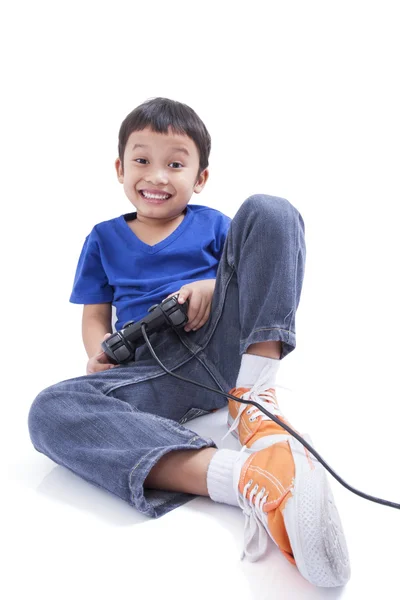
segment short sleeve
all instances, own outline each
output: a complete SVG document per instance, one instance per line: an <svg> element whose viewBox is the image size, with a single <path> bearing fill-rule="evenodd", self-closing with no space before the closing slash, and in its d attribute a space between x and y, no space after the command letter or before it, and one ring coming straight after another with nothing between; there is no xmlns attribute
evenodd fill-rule
<svg viewBox="0 0 400 600"><path fill-rule="evenodd" d="M108 279L102 264L98 242L91 233L85 240L78 262L71 295L69 301L78 304L95 304L99 303L112 302L113 298L113 287L109 285Z"/></svg>
<svg viewBox="0 0 400 600"><path fill-rule="evenodd" d="M215 221L215 227L214 231L215 233L212 250L213 255L219 260L221 259L224 246L227 235L230 227L231 219L224 214L220 213L220 217Z"/></svg>

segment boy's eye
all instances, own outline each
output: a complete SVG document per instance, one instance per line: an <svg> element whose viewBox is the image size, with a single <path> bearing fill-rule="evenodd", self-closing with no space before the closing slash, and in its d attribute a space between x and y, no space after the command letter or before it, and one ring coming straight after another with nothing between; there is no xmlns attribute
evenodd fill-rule
<svg viewBox="0 0 400 600"><path fill-rule="evenodd" d="M138 158L133 160L135 161L133 162L142 161L147 161L148 163L147 159ZM174 162L168 164L172 164L179 165L180 167L184 166L179 162L174 161ZM138 164L142 164L144 163L140 163Z"/></svg>

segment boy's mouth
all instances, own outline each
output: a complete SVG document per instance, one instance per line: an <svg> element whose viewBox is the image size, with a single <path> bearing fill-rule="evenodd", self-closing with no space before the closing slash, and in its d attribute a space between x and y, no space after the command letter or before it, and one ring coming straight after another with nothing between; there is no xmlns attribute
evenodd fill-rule
<svg viewBox="0 0 400 600"><path fill-rule="evenodd" d="M143 190L139 190L139 195L146 200L144 201L155 204L160 204L167 201L172 195L167 193L163 194L159 193L157 194L148 192Z"/></svg>

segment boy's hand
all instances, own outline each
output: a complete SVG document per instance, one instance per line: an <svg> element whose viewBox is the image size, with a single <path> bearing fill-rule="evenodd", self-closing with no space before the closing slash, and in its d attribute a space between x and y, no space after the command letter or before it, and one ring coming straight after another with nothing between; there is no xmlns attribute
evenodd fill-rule
<svg viewBox="0 0 400 600"><path fill-rule="evenodd" d="M119 366L114 364L109 361L109 358L105 352L102 349L99 353L90 358L87 364L86 373L87 375L95 373ZM111 333L107 333L103 338L102 342L112 335Z"/></svg>
<svg viewBox="0 0 400 600"><path fill-rule="evenodd" d="M179 294L178 302L182 304L187 300L189 300L188 314L188 321L183 329L186 331L196 331L206 323L210 314L212 299L215 287L216 279L207 279L198 281L182 286L180 290L169 295L168 297Z"/></svg>

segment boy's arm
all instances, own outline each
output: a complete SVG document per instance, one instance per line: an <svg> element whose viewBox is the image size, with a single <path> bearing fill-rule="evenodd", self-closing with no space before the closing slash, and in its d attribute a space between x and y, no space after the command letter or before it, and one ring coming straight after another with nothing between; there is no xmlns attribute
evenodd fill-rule
<svg viewBox="0 0 400 600"><path fill-rule="evenodd" d="M94 304L84 305L82 321L82 336L86 352L89 358L102 351L101 344L106 333L112 333L112 307L111 303L103 303L101 304Z"/></svg>

